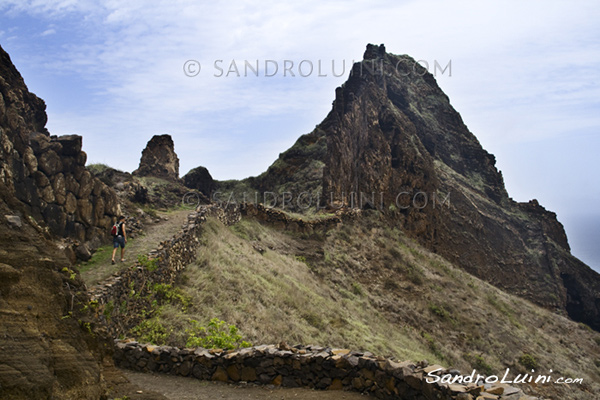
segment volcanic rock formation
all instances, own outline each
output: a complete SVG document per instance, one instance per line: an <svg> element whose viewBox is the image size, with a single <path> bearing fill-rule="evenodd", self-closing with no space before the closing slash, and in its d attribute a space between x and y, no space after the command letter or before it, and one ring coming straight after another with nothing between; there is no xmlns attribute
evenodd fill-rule
<svg viewBox="0 0 600 400"><path fill-rule="evenodd" d="M303 137L262 175L246 181L261 190L281 191L283 181L299 183L296 178L322 172L322 204L331 208L343 206L380 209L401 225L407 234L469 272L499 287L551 309L563 310L572 318L600 330L600 275L571 255L565 232L555 213L546 210L534 200L519 204L508 197L501 174L495 166L495 157L485 151L454 109L432 75L411 58L387 53L384 46L368 45L363 61L354 65L348 81L337 90L332 110L321 124L310 134ZM326 151L314 151L314 145L326 139ZM317 182L312 190L320 189Z"/></svg>
<svg viewBox="0 0 600 400"><path fill-rule="evenodd" d="M174 150L174 144L170 135L166 134L164 135L156 135L151 138L143 152L138 169L133 172L133 175L142 176L151 176L161 178L172 181L177 181L179 178L179 160Z"/></svg>
<svg viewBox="0 0 600 400"><path fill-rule="evenodd" d="M215 182L209 172L207 168L199 166L193 169L188 172L183 178L184 185L189 188L198 190L199 191L209 198L215 189Z"/></svg>
<svg viewBox="0 0 600 400"><path fill-rule="evenodd" d="M87 321L80 311L87 300L84 282L70 269L70 261L51 239L65 235L89 241L108 234L111 220L118 210L114 193L101 182L93 178L85 167L86 155L81 150L81 136L50 137L45 127L47 119L44 102L29 91L7 53L0 47L0 215L3 221L0 227L0 345L2 359L0 366L0 399L45 399L100 398L104 391L101 364L102 342L83 326Z"/></svg>

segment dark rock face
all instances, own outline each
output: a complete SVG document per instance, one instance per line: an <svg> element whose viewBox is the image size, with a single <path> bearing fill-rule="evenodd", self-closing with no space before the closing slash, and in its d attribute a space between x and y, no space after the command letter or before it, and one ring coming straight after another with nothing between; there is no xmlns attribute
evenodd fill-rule
<svg viewBox="0 0 600 400"><path fill-rule="evenodd" d="M355 65L348 81L336 91L336 98L331 112L319 127L326 132L327 148L323 178L323 193L341 204L350 205L349 194L376 193L376 207L388 212L391 208L408 234L468 271L508 291L532 300L546 307L563 309L574 319L600 330L600 276L571 255L565 232L555 214L546 210L535 201L520 205L507 196L501 173L496 169L494 156L485 151L454 109L431 75L408 56L398 56L386 53L384 47L368 45L364 61ZM430 200L437 196L447 202L435 204Z"/></svg>
<svg viewBox="0 0 600 400"><path fill-rule="evenodd" d="M85 153L81 151L81 136L50 137L45 128L46 118L44 102L29 91L6 52L0 48L0 215L5 215L6 223L0 224L0 313L2 364L0 371L0 399L41 399L100 398L104 392L100 351L102 346L98 335L92 336L81 328L77 320L85 321L84 316L78 314L87 300L85 285L72 271L64 250L49 240L61 236L76 236L81 242L109 234L110 218L118 212L114 193L97 179L93 179L85 167Z"/></svg>
<svg viewBox="0 0 600 400"><path fill-rule="evenodd" d="M26 214L47 225L51 234L58 237L72 237L78 240L88 242L107 237L113 219L119 212L117 199L114 191L92 176L85 166L86 154L82 150L82 137L75 135L68 135L60 137L50 136L44 126L47 120L44 102L28 91L20 75L5 52L1 51L0 110L0 127L3 157L0 163L0 174L3 190L23 203ZM86 232L82 236L75 232Z"/></svg>
<svg viewBox="0 0 600 400"><path fill-rule="evenodd" d="M571 255L565 231L553 212L547 211L534 200L527 203L515 203L507 194L501 174L495 166L495 157L484 150L474 135L470 132L437 84L433 76L409 57L388 54L383 46L368 45L362 62L355 64L347 82L337 90L332 110L325 119L311 134L303 136L262 175L243 181L260 191L305 190L320 193L321 205L334 209L345 206L355 208L378 208L390 217L391 224L399 225L411 237L473 274L499 287L551 309L563 310L572 318L600 330L600 275ZM321 178L316 181L304 178L311 169Z"/></svg>
<svg viewBox="0 0 600 400"><path fill-rule="evenodd" d="M155 135L148 143L146 147L143 151L138 169L133 172L133 175L142 176L152 176L162 178L167 180L176 181L179 179L179 160L174 150L174 143L170 135Z"/></svg>
<svg viewBox="0 0 600 400"><path fill-rule="evenodd" d="M188 172L183 178L184 185L189 188L197 190L201 192L206 196L210 198L211 194L215 190L216 186L215 182L209 172L207 168L199 166L193 169Z"/></svg>

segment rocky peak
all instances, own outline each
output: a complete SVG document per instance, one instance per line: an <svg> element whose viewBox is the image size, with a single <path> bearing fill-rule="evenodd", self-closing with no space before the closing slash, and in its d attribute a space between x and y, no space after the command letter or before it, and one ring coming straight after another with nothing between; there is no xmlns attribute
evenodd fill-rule
<svg viewBox="0 0 600 400"><path fill-rule="evenodd" d="M547 210L536 201L517 203L508 197L501 172L495 167L495 157L486 151L470 131L430 73L409 56L386 53L384 46L368 45L362 61L354 65L349 78L336 92L332 110L312 134L303 136L299 141L318 137L327 139L323 151L298 151L298 143L285 153L262 176L248 181L262 190L275 191L285 182L288 190L299 187L308 170L322 171L322 203L334 209L341 206L379 209L409 236L469 272L499 287L551 309L565 311L572 318L600 330L600 275L571 255L565 232L555 213ZM310 168L315 162L325 164L322 169Z"/></svg>
<svg viewBox="0 0 600 400"><path fill-rule="evenodd" d="M153 136L143 151L138 169L133 172L133 175L142 176L152 176L161 178L172 181L177 181L179 178L179 160L174 150L174 142L170 135L166 134Z"/></svg>

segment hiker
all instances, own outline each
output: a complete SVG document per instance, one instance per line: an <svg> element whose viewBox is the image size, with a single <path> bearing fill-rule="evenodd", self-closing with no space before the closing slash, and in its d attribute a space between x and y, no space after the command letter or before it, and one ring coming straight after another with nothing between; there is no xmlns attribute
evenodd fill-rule
<svg viewBox="0 0 600 400"><path fill-rule="evenodd" d="M125 262L124 253L125 245L127 242L126 232L125 225L125 216L120 216L110 232L113 234L113 245L114 247L112 255L112 264L115 264L115 257L118 247L121 247L121 262Z"/></svg>

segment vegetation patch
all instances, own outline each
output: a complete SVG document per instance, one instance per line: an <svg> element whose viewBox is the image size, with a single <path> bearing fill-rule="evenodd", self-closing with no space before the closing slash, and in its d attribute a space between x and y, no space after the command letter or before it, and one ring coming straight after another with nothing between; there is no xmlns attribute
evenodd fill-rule
<svg viewBox="0 0 600 400"><path fill-rule="evenodd" d="M209 349L233 349L247 347L252 347L251 343L244 340L238 329L235 325L229 325L224 321L217 318L212 318L207 327L201 326L199 322L195 320L190 320L192 327L185 330L188 337L186 343L186 347L201 347Z"/></svg>

